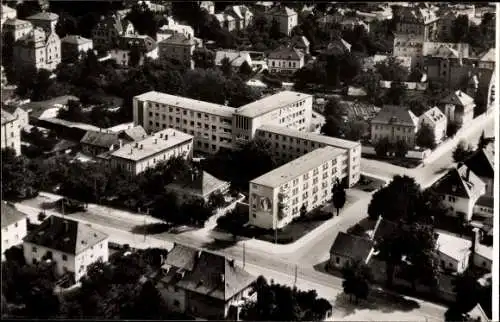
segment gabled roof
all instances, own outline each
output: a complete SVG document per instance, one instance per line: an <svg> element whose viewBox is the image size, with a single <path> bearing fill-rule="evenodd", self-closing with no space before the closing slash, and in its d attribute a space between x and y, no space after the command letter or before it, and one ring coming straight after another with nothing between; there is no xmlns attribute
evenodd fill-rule
<svg viewBox="0 0 500 322"><path fill-rule="evenodd" d="M248 13L252 14L252 13L248 7L244 5L237 5L235 6L230 6L225 9L225 12L229 14L233 14L235 16L239 19L244 19L245 15Z"/></svg>
<svg viewBox="0 0 500 322"><path fill-rule="evenodd" d="M484 149L479 149L474 154L464 161L464 164L479 177L484 177L493 179L495 170L494 167L494 156L489 151Z"/></svg>
<svg viewBox="0 0 500 322"><path fill-rule="evenodd" d="M16 118L10 113L6 111L2 108L1 111L1 124L3 125L10 122L14 121Z"/></svg>
<svg viewBox="0 0 500 322"><path fill-rule="evenodd" d="M384 106L377 115L372 121L372 123L385 124L399 125L406 126L417 126L417 119L415 115L408 109L404 107L400 106Z"/></svg>
<svg viewBox="0 0 500 322"><path fill-rule="evenodd" d="M89 42L93 42L91 41L93 40L82 37L79 35L67 35L67 36L61 39L61 42L79 45L80 44L88 43Z"/></svg>
<svg viewBox="0 0 500 322"><path fill-rule="evenodd" d="M215 65L217 66L221 65L221 63L224 58L228 58L232 66L237 67L241 66L244 62L251 64L252 60L249 53L245 51L237 51L221 50L217 50L215 56Z"/></svg>
<svg viewBox="0 0 500 322"><path fill-rule="evenodd" d="M433 107L425 112L420 116L420 118L424 118L428 120L431 124L435 124L446 121L446 117L442 111L437 107Z"/></svg>
<svg viewBox="0 0 500 322"><path fill-rule="evenodd" d="M298 37L294 37L292 41L292 47L303 48L307 48L310 46L310 42L308 40L305 36L296 36Z"/></svg>
<svg viewBox="0 0 500 322"><path fill-rule="evenodd" d="M446 97L440 101L441 103L445 104L449 104L461 106L468 106L474 104L474 99L465 93L460 90L451 93Z"/></svg>
<svg viewBox="0 0 500 322"><path fill-rule="evenodd" d="M329 43L327 47L327 51L339 50L344 53L346 52L350 52L352 46L348 42L341 38L336 38Z"/></svg>
<svg viewBox="0 0 500 322"><path fill-rule="evenodd" d="M3 228L9 226L22 220L26 218L26 215L19 211L12 205L5 203L7 202L1 201L1 227Z"/></svg>
<svg viewBox="0 0 500 322"><path fill-rule="evenodd" d="M44 20L53 21L58 19L60 17L56 14L51 12L41 12L28 17L26 18L29 20Z"/></svg>
<svg viewBox="0 0 500 322"><path fill-rule="evenodd" d="M138 141L143 139L148 135L142 126L139 125L125 130L119 133L119 137L122 138L126 139L130 141Z"/></svg>
<svg viewBox="0 0 500 322"><path fill-rule="evenodd" d="M298 49L287 47L286 47L274 51L270 53L268 58L271 59L282 59L295 60L299 60L303 58L304 57L303 53L298 50Z"/></svg>
<svg viewBox="0 0 500 322"><path fill-rule="evenodd" d="M297 13L292 9L285 6L283 6L279 5L281 6L277 6L271 9L269 12L270 15L289 16L296 15Z"/></svg>
<svg viewBox="0 0 500 322"><path fill-rule="evenodd" d="M352 259L359 259L365 261L371 253L373 245L372 241L368 239L348 234L340 231L331 247L330 254L335 255L346 257Z"/></svg>
<svg viewBox="0 0 500 322"><path fill-rule="evenodd" d="M436 246L439 252L459 262L465 257L469 255L472 243L469 239L462 238L452 235L444 233L438 232L438 237L436 242Z"/></svg>
<svg viewBox="0 0 500 322"><path fill-rule="evenodd" d="M469 198L476 194L474 192L484 186L484 183L471 171L467 171L469 170L466 165L461 165L457 168L449 169L448 173L441 178L435 183L434 182L433 187L437 193L451 195L464 198Z"/></svg>
<svg viewBox="0 0 500 322"><path fill-rule="evenodd" d="M26 242L66 253L75 255L80 253L86 249L97 244L109 237L108 235L92 228L89 226L80 222L65 218L64 219L56 216L50 216L24 238L24 242Z"/></svg>
<svg viewBox="0 0 500 322"><path fill-rule="evenodd" d="M80 141L81 144L84 144L108 149L115 145L119 145L119 138L117 133L96 132L92 131L87 131L83 137Z"/></svg>
<svg viewBox="0 0 500 322"><path fill-rule="evenodd" d="M28 24L32 25L30 24L32 23L28 21L15 18L16 19L9 19L11 18L7 19L6 20L3 25L4 26L8 25L11 26L18 26Z"/></svg>
<svg viewBox="0 0 500 322"><path fill-rule="evenodd" d="M177 182L171 183L166 186L167 189L175 191L180 191L186 194L198 197L203 198L209 195L213 192L224 187L229 185L229 183L225 181L218 179L215 177L204 171L203 170L200 174L194 175L190 178L186 178L181 182Z"/></svg>
<svg viewBox="0 0 500 322"><path fill-rule="evenodd" d="M157 43L152 37L145 35L128 35L120 37L119 44L120 49L130 50L134 46L138 47L144 52L149 52L153 50L157 47Z"/></svg>
<svg viewBox="0 0 500 322"><path fill-rule="evenodd" d="M191 39L180 33L175 33L175 34L168 38L161 41L159 44L178 45L184 45L189 46L187 45L193 46L196 44L194 39Z"/></svg>
<svg viewBox="0 0 500 322"><path fill-rule="evenodd" d="M490 320L486 313L484 311L480 303L478 303L474 308L470 310L467 314L469 317L471 321L485 322L489 322Z"/></svg>
<svg viewBox="0 0 500 322"><path fill-rule="evenodd" d="M170 252L169 252L165 261L165 264L170 266L188 271L192 271L193 270L197 260L199 251L196 249L180 244L174 244L174 246Z"/></svg>
<svg viewBox="0 0 500 322"><path fill-rule="evenodd" d="M228 301L237 294L251 285L257 278L234 264L234 262L227 259L223 256L206 252L202 252L198 260L197 264L192 272L186 273L185 277L177 283L177 287L196 293L221 300Z"/></svg>
<svg viewBox="0 0 500 322"><path fill-rule="evenodd" d="M381 216L379 216L371 235L371 239L374 241L379 241L395 233L396 231L399 227L397 223L385 219Z"/></svg>
<svg viewBox="0 0 500 322"><path fill-rule="evenodd" d="M495 48L491 48L480 56L479 61L484 62L496 62L496 52Z"/></svg>

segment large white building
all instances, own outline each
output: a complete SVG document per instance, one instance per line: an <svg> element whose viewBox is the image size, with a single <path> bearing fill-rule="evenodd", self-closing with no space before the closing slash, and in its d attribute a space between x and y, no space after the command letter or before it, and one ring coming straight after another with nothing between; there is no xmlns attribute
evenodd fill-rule
<svg viewBox="0 0 500 322"><path fill-rule="evenodd" d="M177 130L169 128L158 132L141 140L123 145L121 148L111 153L109 162L113 168L120 168L134 175L138 174L162 161L166 161L174 157L182 156L186 158L192 158L193 144L193 138L192 136Z"/></svg>
<svg viewBox="0 0 500 322"><path fill-rule="evenodd" d="M250 181L249 198L250 209L249 216L249 224L255 226L268 229L278 229L284 227L300 214L300 208L304 205L308 211L323 204L331 199L331 190L337 179L341 178L339 169L344 150L332 147L324 147L312 151L274 170Z"/></svg>
<svg viewBox="0 0 500 322"><path fill-rule="evenodd" d="M21 244L23 240L27 233L27 218L24 214L19 211L14 207L2 201L1 204L1 227L2 244L1 248L2 252L2 260L3 260L5 251L11 247Z"/></svg>
<svg viewBox="0 0 500 322"><path fill-rule="evenodd" d="M277 158L286 162L299 157L316 149L329 146L341 149L343 152L340 158L339 175L339 179L344 181L349 187L358 182L360 175L361 147L361 143L326 136L315 133L300 131L279 126L271 125L263 125L256 131L256 137L266 140L271 143L271 149Z"/></svg>
<svg viewBox="0 0 500 322"><path fill-rule="evenodd" d="M25 260L30 264L45 261L51 261L55 263L55 270L58 275L63 275L67 274L74 275L74 281L78 282L81 277L85 275L89 265L100 260L104 262L108 262L108 235L92 228L88 225L80 222L65 218L61 218L56 216L50 216L38 227L29 233L24 239L23 247Z"/></svg>
<svg viewBox="0 0 500 322"><path fill-rule="evenodd" d="M21 126L19 123L19 119L6 111L2 109L1 112L1 149L8 148L8 147L14 149L17 155L21 155Z"/></svg>

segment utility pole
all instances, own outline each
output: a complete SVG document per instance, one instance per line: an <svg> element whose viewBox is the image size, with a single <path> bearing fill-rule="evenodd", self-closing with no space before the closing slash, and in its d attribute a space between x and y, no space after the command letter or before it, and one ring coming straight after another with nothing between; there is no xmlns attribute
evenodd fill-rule
<svg viewBox="0 0 500 322"><path fill-rule="evenodd" d="M243 242L243 268L245 268L245 242Z"/></svg>
<svg viewBox="0 0 500 322"><path fill-rule="evenodd" d="M296 287L298 272L298 268L297 264L295 264L295 268L294 279L294 288Z"/></svg>
<svg viewBox="0 0 500 322"><path fill-rule="evenodd" d="M66 199L63 197L62 202L62 214L63 220L65 216L65 212L64 207Z"/></svg>

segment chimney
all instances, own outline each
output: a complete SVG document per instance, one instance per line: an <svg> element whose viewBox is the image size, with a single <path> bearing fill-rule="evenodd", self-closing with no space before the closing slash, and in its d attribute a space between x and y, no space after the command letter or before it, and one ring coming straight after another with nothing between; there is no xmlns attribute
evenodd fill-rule
<svg viewBox="0 0 500 322"><path fill-rule="evenodd" d="M474 228L473 230L472 243L470 251L471 251L471 256L473 256L475 252L477 244L479 241L480 231L479 233L479 228Z"/></svg>
<svg viewBox="0 0 500 322"><path fill-rule="evenodd" d="M160 133L159 137L162 138L163 138L163 133Z"/></svg>
<svg viewBox="0 0 500 322"><path fill-rule="evenodd" d="M139 143L137 141L135 144L135 148L138 148L139 147Z"/></svg>
<svg viewBox="0 0 500 322"><path fill-rule="evenodd" d="M157 138L155 138L154 143L155 144L157 144Z"/></svg>
<svg viewBox="0 0 500 322"><path fill-rule="evenodd" d="M140 147L141 151L143 148L143 144L141 144Z"/></svg>
<svg viewBox="0 0 500 322"><path fill-rule="evenodd" d="M169 135L165 134L165 140L168 140L168 136Z"/></svg>

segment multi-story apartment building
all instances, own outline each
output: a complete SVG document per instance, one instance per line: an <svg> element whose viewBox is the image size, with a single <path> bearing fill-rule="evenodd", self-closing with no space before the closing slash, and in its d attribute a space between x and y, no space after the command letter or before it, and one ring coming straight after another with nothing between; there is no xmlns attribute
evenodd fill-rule
<svg viewBox="0 0 500 322"><path fill-rule="evenodd" d="M194 136L194 149L200 151L207 153L215 153L221 149L232 149L233 127L233 118L234 108L230 107L162 93L151 91L134 97L133 104L133 111L134 125L140 125L148 132L155 132L168 127L177 129Z"/></svg>
<svg viewBox="0 0 500 322"><path fill-rule="evenodd" d="M419 35L409 35L400 33L395 35L393 43L393 56L400 57L411 57L411 68L418 68L422 67L423 61L423 50L424 38Z"/></svg>
<svg viewBox="0 0 500 322"><path fill-rule="evenodd" d="M16 156L21 154L21 127L18 118L9 113L3 109L1 111L1 148L11 148L16 152Z"/></svg>
<svg viewBox="0 0 500 322"><path fill-rule="evenodd" d="M361 147L361 143L326 136L315 133L302 131L297 130L275 125L263 125L257 129L255 137L266 140L270 143L270 148L275 157L283 162L287 162L297 158L318 148L330 146L343 150L344 152L340 157L340 171L338 177L341 180L348 186L353 186L359 179L360 175Z"/></svg>
<svg viewBox="0 0 500 322"><path fill-rule="evenodd" d="M181 156L187 159L191 159L193 150L193 136L174 129L169 128L158 132L141 140L123 145L117 150L110 153L109 160L111 167L123 169L134 176L144 171L162 161L165 161L175 157Z"/></svg>
<svg viewBox="0 0 500 322"><path fill-rule="evenodd" d="M41 12L34 15L27 17L27 20L30 21L35 28L37 27L41 28L47 32L55 32L55 28L58 21L59 17L57 14L49 12Z"/></svg>
<svg viewBox="0 0 500 322"><path fill-rule="evenodd" d="M253 17L253 14L247 6L243 5L237 5L235 6L228 6L224 11L225 14L232 16L235 20L236 29L239 30L243 30L247 28L252 21Z"/></svg>
<svg viewBox="0 0 500 322"><path fill-rule="evenodd" d="M243 106L235 110L233 122L233 143L236 145L246 142L254 138L256 130L262 125L275 125L300 131L310 131L312 118L312 95L289 91L284 91L261 99Z"/></svg>
<svg viewBox="0 0 500 322"><path fill-rule="evenodd" d="M458 90L451 93L439 102L440 106L439 106L446 116L449 122L456 122L460 126L465 125L470 123L474 117L474 108L475 106L474 99L463 92Z"/></svg>
<svg viewBox="0 0 500 322"><path fill-rule="evenodd" d="M37 26L26 35L15 42L13 49L14 64L17 66L23 66L30 65L38 69L46 69L51 71L56 69L57 65L61 62L61 42L59 36L53 31L47 31Z"/></svg>
<svg viewBox="0 0 500 322"><path fill-rule="evenodd" d="M143 35L134 34L132 35L121 36L118 41L118 45L114 48L109 51L110 56L116 61L118 65L123 66L129 66L131 62L131 57L133 56L132 51L137 50L138 59L137 64L142 65L146 56L154 60L158 58L158 46L155 40L149 36Z"/></svg>
<svg viewBox="0 0 500 322"><path fill-rule="evenodd" d="M159 59L174 59L184 64L190 68L194 68L193 54L196 46L196 41L189 36L187 37L183 34L174 34L174 35L158 43L159 49Z"/></svg>
<svg viewBox="0 0 500 322"><path fill-rule="evenodd" d="M55 264L55 272L59 275L68 275L74 277L74 281L77 282L85 275L89 265L98 261L108 262L108 235L105 234L83 223L69 219L55 216L50 216L24 238L23 249L26 262L30 264L50 260Z"/></svg>
<svg viewBox="0 0 500 322"><path fill-rule="evenodd" d="M331 189L340 175L339 167L344 150L328 146L314 150L276 169L250 181L249 196L250 209L249 214L249 225L269 229L279 229L285 226L300 214L300 207L305 206L306 210L311 210L331 199Z"/></svg>
<svg viewBox="0 0 500 322"><path fill-rule="evenodd" d="M78 35L68 35L61 40L61 55L63 61L67 60L71 61L72 60L79 59L83 53L87 53L87 51L93 49L93 40L85 38Z"/></svg>
<svg viewBox="0 0 500 322"><path fill-rule="evenodd" d="M437 107L433 107L427 111L422 114L419 118L419 128L424 124L428 126L432 130L434 134L436 144L440 143L446 136L447 124L447 119L441 110Z"/></svg>
<svg viewBox="0 0 500 322"><path fill-rule="evenodd" d="M8 6L2 4L1 9L1 25L3 25L5 21L6 21L9 19L16 19L17 17L17 10Z"/></svg>
<svg viewBox="0 0 500 322"><path fill-rule="evenodd" d="M179 23L170 17L166 18L167 23L159 28L156 39L158 43L159 42L170 37L175 34L179 33L189 38L190 37L194 39L194 30L191 26L182 24Z"/></svg>
<svg viewBox="0 0 500 322"><path fill-rule="evenodd" d="M275 20L278 22L280 31L281 33L286 35L290 35L294 27L298 25L298 14L294 10L289 8L285 6L277 6L266 12L266 16L271 20Z"/></svg>
<svg viewBox="0 0 500 322"><path fill-rule="evenodd" d="M371 122L371 140L374 144L381 139L386 138L392 143L395 143L401 140L406 142L412 148L415 144L415 138L418 128L418 118L410 111L398 106L385 106Z"/></svg>
<svg viewBox="0 0 500 322"><path fill-rule="evenodd" d="M21 244L23 240L27 233L27 217L13 206L1 200L1 232L2 244L1 248L2 254L2 261L4 258L4 254L6 250L13 246Z"/></svg>
<svg viewBox="0 0 500 322"><path fill-rule="evenodd" d="M7 19L2 25L2 35L9 34L11 37L12 41L16 41L26 36L32 31L33 27L32 23L28 21L14 18L15 19Z"/></svg>
<svg viewBox="0 0 500 322"><path fill-rule="evenodd" d="M400 33L408 35L415 35L420 36L426 40L432 41L437 39L438 35L438 24L439 18L434 10L427 8L417 8L403 7L394 14L394 19L396 23L396 33Z"/></svg>
<svg viewBox="0 0 500 322"><path fill-rule="evenodd" d="M107 17L101 17L101 20L92 31L92 38L95 49L100 50L105 49L109 49L118 46L120 36L135 35L135 30L133 25L129 20L124 20L118 15L111 15Z"/></svg>
<svg viewBox="0 0 500 322"><path fill-rule="evenodd" d="M213 16L219 23L220 27L230 31L236 30L237 26L236 25L236 19L231 15L227 13L217 13L219 14L214 14Z"/></svg>
<svg viewBox="0 0 500 322"><path fill-rule="evenodd" d="M289 47L285 47L274 51L269 54L268 59L268 66L271 73L279 73L292 74L304 66L304 54L298 49Z"/></svg>

